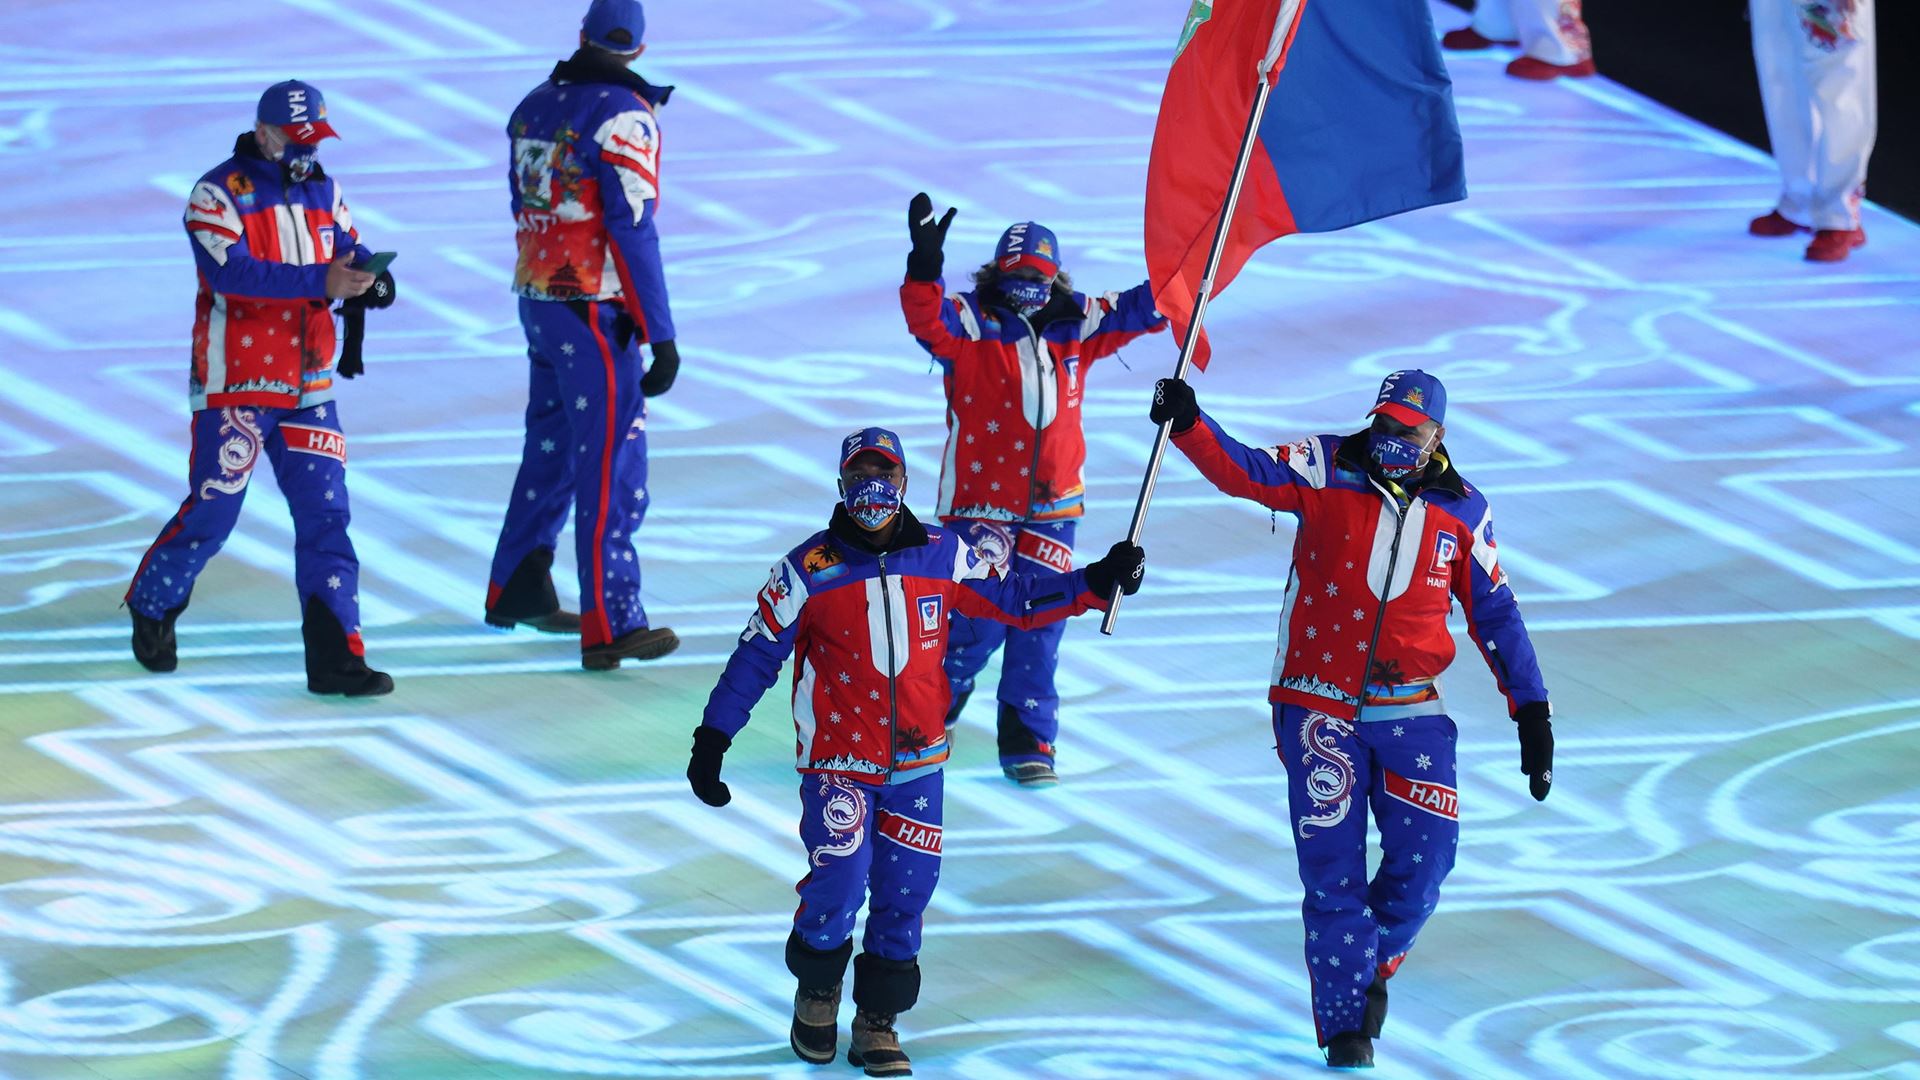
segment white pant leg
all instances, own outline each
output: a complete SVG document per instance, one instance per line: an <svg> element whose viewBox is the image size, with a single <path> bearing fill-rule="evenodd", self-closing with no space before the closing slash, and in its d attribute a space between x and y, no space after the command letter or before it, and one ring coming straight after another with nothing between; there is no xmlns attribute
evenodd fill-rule
<svg viewBox="0 0 1920 1080"><path fill-rule="evenodd" d="M1781 191L1776 208L1787 220L1803 227L1812 227L1814 113L1800 49L1806 43L1795 0L1751 0L1749 13L1754 54L1771 148L1781 175Z"/></svg>
<svg viewBox="0 0 1920 1080"><path fill-rule="evenodd" d="M1877 106L1875 82L1875 38L1872 0L1855 0L1850 21L1853 38L1835 43L1830 51L1803 35L1802 43L1806 83L1810 90L1814 134L1810 204L1811 226L1817 229L1850 230L1860 227L1859 206L1877 130Z"/></svg>
<svg viewBox="0 0 1920 1080"><path fill-rule="evenodd" d="M1556 65L1571 65L1592 58L1589 35L1581 13L1581 0L1508 0L1522 51L1525 55Z"/></svg>
<svg viewBox="0 0 1920 1080"><path fill-rule="evenodd" d="M1474 8L1471 28L1485 38L1495 41L1516 41L1518 37L1513 18L1512 9L1513 0L1477 0Z"/></svg>

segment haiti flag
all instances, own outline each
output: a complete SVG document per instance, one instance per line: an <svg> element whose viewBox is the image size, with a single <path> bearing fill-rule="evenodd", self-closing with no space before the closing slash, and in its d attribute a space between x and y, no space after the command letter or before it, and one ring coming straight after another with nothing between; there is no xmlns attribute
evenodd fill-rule
<svg viewBox="0 0 1920 1080"><path fill-rule="evenodd" d="M1462 147L1451 92L1426 0L1194 0L1164 89L1149 165L1145 218L1145 255L1157 305L1184 338L1236 163L1264 79L1270 91L1211 293L1222 291L1259 246L1294 232L1325 232L1465 197ZM1204 334L1196 345L1192 362L1203 369L1208 355Z"/></svg>

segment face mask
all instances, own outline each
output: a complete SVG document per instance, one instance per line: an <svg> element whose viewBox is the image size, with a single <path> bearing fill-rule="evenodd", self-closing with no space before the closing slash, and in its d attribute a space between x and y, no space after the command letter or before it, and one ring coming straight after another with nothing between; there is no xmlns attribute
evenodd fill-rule
<svg viewBox="0 0 1920 1080"><path fill-rule="evenodd" d="M901 491L884 476L869 476L845 488L843 503L854 520L865 529L872 531L882 528L898 513L901 503Z"/></svg>
<svg viewBox="0 0 1920 1080"><path fill-rule="evenodd" d="M1371 458L1379 465L1381 473L1389 479L1400 480L1412 475L1417 469L1432 440L1425 444L1400 437L1375 431L1371 436L1369 447Z"/></svg>
<svg viewBox="0 0 1920 1080"><path fill-rule="evenodd" d="M1023 315L1030 315L1045 306L1051 295L1051 282L1013 277L1004 279L1000 283L1000 290L1010 305Z"/></svg>
<svg viewBox="0 0 1920 1080"><path fill-rule="evenodd" d="M317 146L312 144L301 144L289 142L285 146L278 159L286 169L289 177L295 183L304 182L312 173L316 163Z"/></svg>

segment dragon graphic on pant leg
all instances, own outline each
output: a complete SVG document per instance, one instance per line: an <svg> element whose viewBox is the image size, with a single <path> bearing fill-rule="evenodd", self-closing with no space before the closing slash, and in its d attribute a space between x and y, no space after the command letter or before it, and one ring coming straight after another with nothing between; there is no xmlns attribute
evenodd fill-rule
<svg viewBox="0 0 1920 1080"><path fill-rule="evenodd" d="M213 493L236 494L247 486L251 471L257 459L263 439L257 426L255 412L249 409L228 407L221 410L222 422L219 431L222 441L217 454L222 476L205 479L200 485L199 496L203 501L212 498Z"/></svg>
<svg viewBox="0 0 1920 1080"><path fill-rule="evenodd" d="M1349 812L1356 774L1351 757L1339 747L1339 739L1354 735L1353 723L1315 711L1309 714L1301 728L1301 742L1305 752L1299 760L1307 769L1305 784L1307 793L1321 812L1301 817L1298 822L1299 837L1303 840L1310 838L1309 828L1326 829L1342 823Z"/></svg>
<svg viewBox="0 0 1920 1080"><path fill-rule="evenodd" d="M834 841L815 848L809 854L810 864L817 867L824 865L824 857L848 857L860 848L864 840L867 805L865 794L843 779L822 775L819 792L825 799L822 810L823 822Z"/></svg>

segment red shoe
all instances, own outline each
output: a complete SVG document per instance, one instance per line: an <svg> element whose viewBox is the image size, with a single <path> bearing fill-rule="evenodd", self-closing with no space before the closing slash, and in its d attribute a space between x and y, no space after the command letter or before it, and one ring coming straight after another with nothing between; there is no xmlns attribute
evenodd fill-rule
<svg viewBox="0 0 1920 1080"><path fill-rule="evenodd" d="M1750 220L1748 230L1751 235L1762 237L1783 237L1810 231L1807 227L1798 225L1787 219L1776 209L1766 215Z"/></svg>
<svg viewBox="0 0 1920 1080"><path fill-rule="evenodd" d="M1441 39L1442 47L1449 50L1458 51L1480 50L1495 46L1510 47L1517 47L1520 42L1488 39L1469 26L1447 32Z"/></svg>
<svg viewBox="0 0 1920 1080"><path fill-rule="evenodd" d="M1805 251L1805 259L1809 261L1828 262L1838 262L1846 260L1852 249L1866 245L1866 237L1863 229L1843 230L1831 230L1824 229L1815 231L1814 238Z"/></svg>
<svg viewBox="0 0 1920 1080"><path fill-rule="evenodd" d="M1505 69L1507 74L1519 78L1542 81L1563 77L1588 77L1596 74L1596 69L1592 59L1586 59L1570 65L1557 65L1531 57L1523 56L1512 61Z"/></svg>

